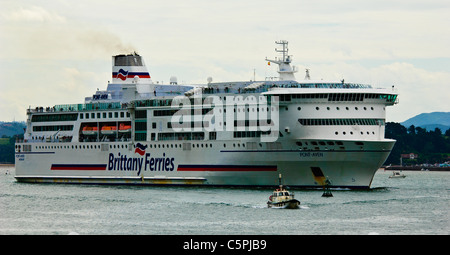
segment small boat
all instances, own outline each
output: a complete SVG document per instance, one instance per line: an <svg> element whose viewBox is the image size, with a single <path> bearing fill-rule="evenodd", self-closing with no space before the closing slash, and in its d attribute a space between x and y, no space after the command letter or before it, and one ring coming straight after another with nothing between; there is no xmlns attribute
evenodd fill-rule
<svg viewBox="0 0 450 255"><path fill-rule="evenodd" d="M279 188L273 191L273 194L269 197L269 201L267 203L268 207L271 208L294 209L298 209L300 205L300 201L294 198L294 194L291 192L285 189L281 183L281 173L279 176Z"/></svg>
<svg viewBox="0 0 450 255"><path fill-rule="evenodd" d="M394 171L392 175L389 176L389 178L405 178L406 176L406 175L399 173L401 172L395 171Z"/></svg>
<svg viewBox="0 0 450 255"><path fill-rule="evenodd" d="M101 133L105 135L109 135L114 134L117 132L117 127L115 126L103 126L101 129Z"/></svg>
<svg viewBox="0 0 450 255"><path fill-rule="evenodd" d="M82 128L82 134L85 135L97 135L98 131L98 127L91 127L87 126Z"/></svg>

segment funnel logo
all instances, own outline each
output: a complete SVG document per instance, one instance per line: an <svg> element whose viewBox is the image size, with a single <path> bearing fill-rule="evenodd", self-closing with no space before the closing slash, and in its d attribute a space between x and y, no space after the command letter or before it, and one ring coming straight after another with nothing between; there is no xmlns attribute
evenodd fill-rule
<svg viewBox="0 0 450 255"><path fill-rule="evenodd" d="M120 69L117 74L117 78L121 79L122 80L126 80L128 75L128 71L126 71L122 69Z"/></svg>
<svg viewBox="0 0 450 255"><path fill-rule="evenodd" d="M142 156L145 154L145 151L148 145L145 145L145 146L140 143L137 143L136 146L135 153L137 153Z"/></svg>

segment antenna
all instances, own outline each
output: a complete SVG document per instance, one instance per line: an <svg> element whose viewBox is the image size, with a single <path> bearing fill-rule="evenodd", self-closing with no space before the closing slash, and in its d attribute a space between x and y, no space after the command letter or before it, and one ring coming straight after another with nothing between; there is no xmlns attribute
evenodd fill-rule
<svg viewBox="0 0 450 255"><path fill-rule="evenodd" d="M305 81L306 80L310 80L310 78L309 69L306 69Z"/></svg>
<svg viewBox="0 0 450 255"><path fill-rule="evenodd" d="M271 60L266 57L265 61L269 61L270 66L270 62L274 63L278 65L278 72L280 75L279 80L295 80L294 72L298 72L296 68L291 66L290 64L292 60L291 61L291 56L288 55L288 41L284 40L279 40L281 41L275 41L275 43L281 45L283 49L279 49L275 48L276 53L282 53L282 58L280 59L275 58L275 60Z"/></svg>
<svg viewBox="0 0 450 255"><path fill-rule="evenodd" d="M276 52L282 53L282 61L286 63L291 63L290 58L288 54L288 41L284 40L279 40L281 41L275 41L276 44L282 45L282 50L275 49Z"/></svg>

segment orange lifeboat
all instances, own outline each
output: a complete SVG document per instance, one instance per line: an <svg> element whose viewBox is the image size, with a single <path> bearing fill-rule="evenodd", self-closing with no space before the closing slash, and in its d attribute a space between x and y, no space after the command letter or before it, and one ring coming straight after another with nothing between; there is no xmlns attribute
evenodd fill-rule
<svg viewBox="0 0 450 255"><path fill-rule="evenodd" d="M87 127L83 127L82 132L83 135L97 135L98 131L98 127L93 127L85 126Z"/></svg>
<svg viewBox="0 0 450 255"><path fill-rule="evenodd" d="M117 131L117 127L115 126L103 126L101 129L101 134L108 135L115 134Z"/></svg>
<svg viewBox="0 0 450 255"><path fill-rule="evenodd" d="M131 125L126 125L128 124L121 123L119 126L119 132L123 133L127 133L131 132Z"/></svg>

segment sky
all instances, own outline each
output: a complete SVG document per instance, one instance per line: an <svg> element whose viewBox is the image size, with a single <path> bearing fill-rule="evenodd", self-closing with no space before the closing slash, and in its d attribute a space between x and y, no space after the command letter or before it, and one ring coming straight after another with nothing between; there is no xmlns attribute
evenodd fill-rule
<svg viewBox="0 0 450 255"><path fill-rule="evenodd" d="M306 68L310 69L311 78L369 84L375 87L390 88L394 85L399 94L399 103L387 109L386 121L401 122L424 112L450 112L450 0L383 0L371 1L349 0L276 0L229 0L225 1L207 0L173 0L169 1L135 0L120 1L108 0L40 0L1 0L0 19L0 66L3 75L0 81L0 121L25 121L28 107L84 103L84 98L93 95L97 89L104 90L111 79L111 56L135 51L143 56L153 81L168 83L171 76L176 76L181 84L205 84L209 76L216 82L258 80L277 75L277 65L267 65L266 57L272 59L277 56L275 41L289 40L289 53L298 69L297 80L303 80Z"/></svg>

